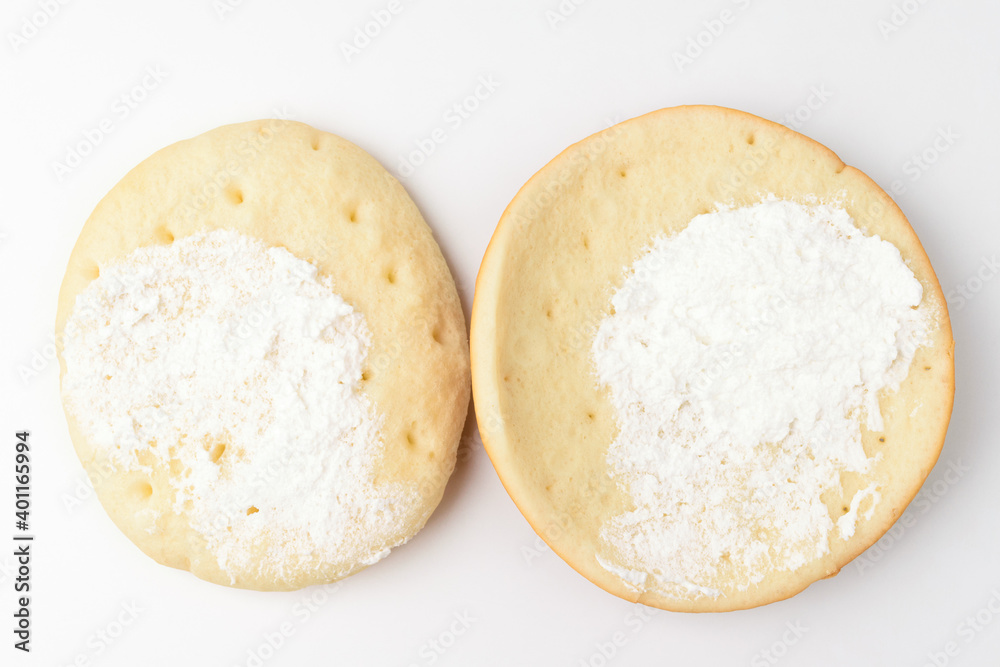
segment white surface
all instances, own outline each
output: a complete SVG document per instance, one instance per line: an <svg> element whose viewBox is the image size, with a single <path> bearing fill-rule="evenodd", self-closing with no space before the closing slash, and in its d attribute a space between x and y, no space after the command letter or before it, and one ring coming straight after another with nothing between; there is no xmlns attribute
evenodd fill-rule
<svg viewBox="0 0 1000 667"><path fill-rule="evenodd" d="M0 19L0 118L4 132L0 165L3 382L0 463L0 605L3 665L248 665L250 655L286 622L292 633L263 665L646 665L770 665L760 652L774 645L784 665L924 665L937 652L937 664L993 665L1000 653L1000 615L987 607L1000 611L1000 542L995 509L1000 502L997 392L1000 279L974 282L984 258L1000 254L1000 199L996 197L1000 48L995 41L1000 11L994 3L894 1L915 12L887 38L878 29L895 11L889 0L812 3L773 0L699 3L590 0L553 28L545 18L560 2L401 2L402 11L348 64L339 46L389 0L352 3L242 1L221 19L212 0L154 3L100 1L67 3L15 52L10 39L51 0L6 1ZM566 146L612 122L677 103L718 103L779 120L812 100L814 107L800 128L889 189L895 180L906 189L896 197L926 246L946 293L973 280L974 298L952 308L958 364L956 407L942 459L891 541L789 601L745 612L696 616L662 612L651 615L598 589L545 550L505 493L475 437L427 529L380 564L344 582L334 593L313 589L287 594L262 594L216 587L151 562L117 531L92 496L68 510L65 498L87 492L58 403L56 364L44 361L65 262L83 222L102 195L131 167L162 146L222 124L272 115L278 110L356 142L392 169L438 126L446 139L404 183L425 214L452 265L468 311L480 259L503 208L528 177ZM27 656L11 649L13 506L11 484L13 432L31 429L34 458L33 652ZM52 165L106 117L112 132L60 183ZM732 20L693 63L679 71L673 56L725 9ZM476 91L481 76L499 84L460 125L447 110ZM132 110L117 99L142 81L147 66L166 73ZM956 136L924 171L910 160L949 130ZM142 610L109 646L98 633L117 630L115 618L133 602ZM22 380L18 371L38 353L39 376ZM450 645L442 654L429 647L431 640Z"/></svg>

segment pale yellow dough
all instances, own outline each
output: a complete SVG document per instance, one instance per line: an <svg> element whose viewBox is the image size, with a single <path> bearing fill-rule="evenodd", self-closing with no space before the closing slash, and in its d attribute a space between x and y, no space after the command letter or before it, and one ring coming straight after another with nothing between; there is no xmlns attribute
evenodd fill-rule
<svg viewBox="0 0 1000 667"><path fill-rule="evenodd" d="M937 460L950 417L954 388L953 340L945 301L929 260L902 212L873 181L819 144L787 128L742 112L707 105L665 109L621 123L571 146L532 177L508 206L490 243L477 280L471 336L475 406L484 444L507 491L532 526L557 554L592 582L623 598L674 611L721 611L752 607L790 597L820 578L831 576L879 538L902 513ZM741 582L723 575L717 583L723 595L674 597L630 586L599 564L598 558L615 563L600 537L601 524L631 508L627 492L609 477L605 456L617 430L609 397L598 388L590 356L594 333L628 268L656 236L680 232L694 216L714 210L716 204L751 205L770 193L780 199L841 204L866 234L876 234L895 245L924 288L924 305L932 315L929 345L920 348L900 389L879 397L886 431L862 433L867 455L882 454L869 475L844 474L842 492L824 497L835 524L857 491L876 481L881 498L870 521L860 520L854 536L845 540L831 530L830 552L795 571L770 571L759 584L740 590Z"/></svg>
<svg viewBox="0 0 1000 667"><path fill-rule="evenodd" d="M420 495L393 544L415 535L438 504L453 468L469 401L469 359L465 321L452 276L427 224L401 184L363 150L339 137L294 121L264 120L226 126L164 148L133 169L101 201L85 225L74 248L59 295L56 331L59 343L77 295L98 275L100 267L145 245L168 243L196 232L224 228L260 239L317 265L321 275L331 276L336 292L365 317L372 338L363 391L383 416L384 453L376 467L376 483L398 482L415 485ZM173 512L168 493L151 495L134 471L114 469L99 450L86 440L67 411L72 441L105 509L122 531L153 559L216 583L263 590L287 590L332 580L363 568L363 563L340 564L318 559L272 566L260 557L261 566L230 574L223 571L183 515ZM149 481L153 488L169 489L171 476L183 473L160 465ZM138 511L144 503L157 503L158 514ZM308 503L308 488L302 490L303 501ZM61 374L66 369L60 353Z"/></svg>

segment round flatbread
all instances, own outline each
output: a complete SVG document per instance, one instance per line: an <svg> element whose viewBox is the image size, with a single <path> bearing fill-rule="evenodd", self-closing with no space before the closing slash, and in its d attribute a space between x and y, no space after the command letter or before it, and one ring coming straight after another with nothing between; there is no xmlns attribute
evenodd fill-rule
<svg viewBox="0 0 1000 667"><path fill-rule="evenodd" d="M627 600L678 611L720 611L747 608L787 598L820 578L831 576L874 542L898 519L939 457L951 411L954 386L953 343L945 301L929 260L902 212L872 180L821 145L785 127L739 111L709 106L687 106L658 111L621 123L569 147L529 180L506 209L488 248L477 279L471 334L474 403L484 445L506 489L535 530L561 558L595 584ZM697 216L726 207L749 207L769 197L801 203L829 203L845 209L865 236L878 236L894 245L924 290L921 307L931 314L926 343L917 349L908 374L896 391L884 390L878 397L885 428L878 432L861 429L865 454L874 459L868 474L843 473L841 488L822 497L833 523L849 511L854 496L873 483L881 496L870 516L860 518L852 537L829 531L829 551L793 569L767 571L759 582L748 586L720 562L712 596L697 588L664 590L624 575L625 566L602 538L602 527L634 508L627 489L613 477L606 457L620 429L607 392L598 385L591 353L598 325L610 314L612 296L623 284L627 271L657 238L675 236Z"/></svg>
<svg viewBox="0 0 1000 667"><path fill-rule="evenodd" d="M293 538L279 526L257 530L251 543L227 546L198 532L188 513L200 499L178 502L178 490L192 473L181 462L201 449L216 463L236 466L242 453L252 454L258 442L202 442L181 438L174 442L140 443L172 451L166 456L139 455L133 465L115 457L115 434L86 432L63 394L73 444L108 514L124 533L153 559L216 583L260 590L287 590L347 577L417 533L437 505L453 468L469 401L469 362L465 322L454 281L428 226L400 183L364 151L344 139L297 122L261 120L222 127L162 149L133 169L104 197L86 223L73 250L59 296L56 328L64 392L67 369L63 351L74 332L65 330L79 296L105 269L123 261L138 249L175 243L223 229L310 263L341 299L364 318L370 338L359 390L380 424L377 439L350 445L371 449L371 488L401 490L376 496L392 510L393 523L380 531L355 536L353 550L301 553L283 559L282 543ZM323 475L300 478L281 469L267 482L298 498L302 510L322 518L314 500L337 492L318 488ZM268 510L289 512L292 508L269 508L264 497L233 517L231 512L218 518L222 529L238 532L251 520L265 527ZM332 447L313 462L293 460L289 471L340 465ZM270 316L267 303L250 306L250 321ZM130 414L135 433L142 433L144 417ZM375 521L385 507L359 509ZM234 467L221 469L220 478L237 473ZM230 557L236 548L245 550L240 559ZM305 403L324 397L300 397ZM206 421L217 417L204 409Z"/></svg>

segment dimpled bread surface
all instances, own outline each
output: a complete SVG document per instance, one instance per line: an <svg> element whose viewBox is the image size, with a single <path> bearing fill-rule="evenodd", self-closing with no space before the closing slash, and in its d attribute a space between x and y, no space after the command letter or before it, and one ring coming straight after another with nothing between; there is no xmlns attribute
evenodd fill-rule
<svg viewBox="0 0 1000 667"><path fill-rule="evenodd" d="M475 407L485 447L508 493L537 532L559 556L596 585L628 600L677 611L721 611L753 607L793 596L818 579L831 576L877 540L903 512L938 459L950 416L954 389L953 341L945 301L927 256L903 214L885 192L863 173L844 164L831 150L787 128L743 112L710 106L689 106L661 110L621 123L569 147L531 178L508 206L490 243L477 280L471 337ZM794 571L769 571L758 585L743 588L722 563L718 580L711 583L723 595L677 597L631 587L599 564L598 557L614 564L614 556L599 536L603 523L633 508L627 490L610 477L606 454L617 433L616 417L606 392L599 389L590 354L594 336L629 268L656 236L677 234L697 215L716 210L716 204L752 205L766 195L805 203L834 203L845 208L865 235L877 235L895 245L924 290L922 304L931 315L928 344L919 348L899 391L884 391L879 397L885 432L861 431L866 455L881 455L868 474L842 473L842 488L823 497L834 523L846 512L855 493L875 480L882 497L870 519L859 520L853 537L842 540L835 527L829 534L830 552Z"/></svg>
<svg viewBox="0 0 1000 667"><path fill-rule="evenodd" d="M386 547L414 536L437 506L452 471L469 401L469 360L465 321L452 276L428 226L400 183L363 150L341 138L292 121L263 120L225 126L164 148L133 169L103 198L85 225L74 248L59 295L56 331L59 342L77 296L99 273L100 267L140 247L168 243L200 231L230 229L284 249L318 267L320 276L330 276L336 293L364 316L372 336L361 389L381 416L384 453L376 462L375 484L400 482L417 488L420 501L410 508L403 528ZM67 410L72 441L105 509L120 529L148 555L163 564L187 570L210 582L260 590L289 590L337 579L365 566L313 558L294 563L268 564L265 545L259 545L258 568L226 573L182 513L174 512L169 479L184 472L155 463L152 476L110 466L106 456L83 436ZM310 489L302 489L302 499L307 503ZM189 442L181 446L202 447L206 444ZM138 512L152 504L156 512ZM61 376L67 371L60 353Z"/></svg>

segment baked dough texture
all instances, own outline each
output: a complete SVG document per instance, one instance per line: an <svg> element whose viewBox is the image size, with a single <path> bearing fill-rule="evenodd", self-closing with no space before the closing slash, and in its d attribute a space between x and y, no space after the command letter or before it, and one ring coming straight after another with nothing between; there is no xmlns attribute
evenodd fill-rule
<svg viewBox="0 0 1000 667"><path fill-rule="evenodd" d="M873 543L891 526L910 502L939 457L950 417L954 390L953 340L946 305L938 282L922 246L900 209L871 179L816 142L785 127L740 111L710 106L686 106L661 110L621 123L569 147L530 179L507 207L492 238L477 279L471 334L474 403L484 445L505 488L535 530L559 556L593 583L622 598L665 609L696 612L749 608L790 597L820 578L832 576ZM859 520L854 536L843 540L835 527L829 534L830 551L793 571L769 571L758 585L746 586L720 569L717 598L694 591L687 595L671 595L630 585L601 565L598 559L615 564L614 555L600 537L602 525L632 508L628 493L609 474L606 454L618 431L607 393L598 386L590 354L594 336L629 268L656 237L678 233L697 215L715 210L717 204L749 207L769 195L802 203L829 203L844 207L865 235L877 235L895 245L924 290L922 306L929 313L928 342L917 350L908 375L897 389L878 396L885 427L883 432L861 431L866 456L877 457L868 474L842 473L842 488L823 497L834 523L847 512L855 493L875 482L882 497L869 520Z"/></svg>
<svg viewBox="0 0 1000 667"><path fill-rule="evenodd" d="M410 538L422 527L439 502L453 468L469 401L469 359L465 320L452 276L426 222L399 182L363 150L341 138L295 121L262 120L221 127L162 149L134 168L102 199L86 223L73 250L59 295L56 334L60 344L77 296L98 275L102 267L140 247L169 243L197 232L226 228L282 248L318 267L319 275L331 278L336 293L364 316L372 336L361 390L382 416L383 452L375 466L375 484L401 483L417 490L418 501L410 507L400 532L373 549L389 548ZM214 583L261 590L290 590L338 579L365 567L363 562L346 563L315 557L292 563L270 563L266 557L268 544L258 544L257 565L226 573L181 512L173 511L170 479L184 472L156 463L148 476L112 465L105 453L86 438L67 409L67 420L75 448L109 516L132 541L158 562L185 570ZM181 446L206 447L208 443L184 442ZM309 502L309 488L302 488L302 502ZM60 347L61 378L67 372ZM282 479L275 483L296 484L296 480Z"/></svg>

